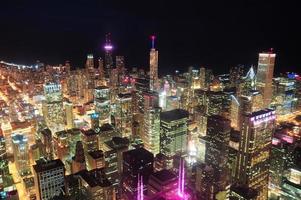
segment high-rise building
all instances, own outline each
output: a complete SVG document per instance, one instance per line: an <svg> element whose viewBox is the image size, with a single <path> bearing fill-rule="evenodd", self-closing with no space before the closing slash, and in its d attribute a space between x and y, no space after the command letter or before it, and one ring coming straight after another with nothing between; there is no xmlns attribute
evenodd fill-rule
<svg viewBox="0 0 301 200"><path fill-rule="evenodd" d="M188 127L187 123L189 115L190 114L186 111L181 109L170 110L172 111L161 112L160 119L161 119L160 148L160 152L167 156L171 158L177 154L185 154L187 149L187 137ZM169 164L172 165L172 163Z"/></svg>
<svg viewBox="0 0 301 200"><path fill-rule="evenodd" d="M275 121L275 111L269 109L265 109L259 111L242 114L241 132L239 148L238 153L238 160L236 170L236 181L241 184L245 185L258 191L259 195L258 199L268 199L269 168L270 162L270 154L272 142L272 136L274 131Z"/></svg>
<svg viewBox="0 0 301 200"><path fill-rule="evenodd" d="M202 138L205 142L206 146L205 160L205 164L211 167L214 172L212 178L211 186L211 190L207 190L212 194L207 195L215 198L219 197L223 197L223 199L227 199L229 196L230 183L229 179L228 156L228 146L230 139L230 130L231 132L230 124L230 120L218 115L213 115L208 117L207 126L207 132L206 136Z"/></svg>
<svg viewBox="0 0 301 200"><path fill-rule="evenodd" d="M91 70L95 69L94 68L94 59L93 54L89 54L87 55L86 66L85 64L86 69Z"/></svg>
<svg viewBox="0 0 301 200"><path fill-rule="evenodd" d="M72 161L71 170L72 174L74 174L82 170L86 169L86 163L84 150L83 145L81 141L78 141L76 144L76 148L74 157L72 157Z"/></svg>
<svg viewBox="0 0 301 200"><path fill-rule="evenodd" d="M272 100L273 89L272 86L272 82L274 70L275 60L276 54L274 54L271 49L271 52L264 53L260 53L259 56L257 74L257 89L262 93L263 97L263 103L264 108L268 108Z"/></svg>
<svg viewBox="0 0 301 200"><path fill-rule="evenodd" d="M64 165L61 160L57 159L58 160L51 160L39 159L33 167L34 171L34 178L35 182L36 194L38 200L47 200L51 199L56 196L58 196L61 194L65 194L66 192L65 175L65 170Z"/></svg>
<svg viewBox="0 0 301 200"><path fill-rule="evenodd" d="M112 53L113 47L111 43L111 34L109 33L107 34L106 35L106 39L104 48L105 52L105 67L104 72L106 80L110 82L109 80L111 75L111 71L113 67L113 62Z"/></svg>
<svg viewBox="0 0 301 200"><path fill-rule="evenodd" d="M123 152L127 151L129 146L129 140L126 138L114 137L110 140L105 142L104 147L105 170L105 174L106 173L108 178L113 185L116 189L117 193L120 190L116 187L120 186L121 176L123 169Z"/></svg>
<svg viewBox="0 0 301 200"><path fill-rule="evenodd" d="M124 75L125 71L125 65L124 56L116 56L116 66L118 74L118 83L121 83L122 79L125 74Z"/></svg>
<svg viewBox="0 0 301 200"><path fill-rule="evenodd" d="M87 193L90 198L89 199L110 200L116 200L115 191L111 182L107 179L103 169L93 169L95 170L86 171L88 170L83 170L78 173L79 180L81 189L84 189Z"/></svg>
<svg viewBox="0 0 301 200"><path fill-rule="evenodd" d="M131 137L132 129L132 118L133 114L132 105L132 97L131 93L122 93L117 95L116 104L115 122L117 130L121 133L123 137Z"/></svg>
<svg viewBox="0 0 301 200"><path fill-rule="evenodd" d="M53 145L52 140L53 142L52 134L51 130L47 128L45 129L43 129L40 134L41 140L43 145L42 148L43 156L47 158L48 159L52 159L53 157Z"/></svg>
<svg viewBox="0 0 301 200"><path fill-rule="evenodd" d="M153 173L149 178L148 184L147 188L148 188L147 196L150 198L159 198L159 197L163 198L167 200L174 200L177 193L178 185L178 178L173 172L169 170L163 169L163 170Z"/></svg>
<svg viewBox="0 0 301 200"><path fill-rule="evenodd" d="M47 125L52 131L56 132L64 129L65 125L63 103L62 98L63 100L63 97L61 89L61 85L57 83L47 83L45 84L44 85L44 95L46 100L43 103L43 115L47 124Z"/></svg>
<svg viewBox="0 0 301 200"><path fill-rule="evenodd" d="M146 110L143 116L144 117L143 124L143 131L141 135L141 138L144 144L144 148L146 149L155 155L159 153L160 153L160 113L161 109L158 107L153 107L155 108L150 108Z"/></svg>
<svg viewBox="0 0 301 200"><path fill-rule="evenodd" d="M153 167L154 157L152 153L143 148L137 148L139 149L134 149L123 153L123 180L122 189L128 200L137 200L137 194L138 176L144 177L143 178L143 183L142 190L145 191L148 180L153 171Z"/></svg>
<svg viewBox="0 0 301 200"><path fill-rule="evenodd" d="M154 90L155 91L157 90L159 85L158 74L158 51L155 49L154 44L155 40L155 36L151 36L152 43L152 47L150 51L150 90Z"/></svg>
<svg viewBox="0 0 301 200"><path fill-rule="evenodd" d="M7 152L5 140L4 136L3 136L1 128L0 129L0 179L3 180L3 177L8 175L9 174L8 161L7 156Z"/></svg>
<svg viewBox="0 0 301 200"><path fill-rule="evenodd" d="M12 136L13 150L14 154L14 158L16 166L17 169L20 175L21 176L25 176L30 174L31 173L30 169L29 150L28 139L25 135L17 134L19 133L14 133Z"/></svg>
<svg viewBox="0 0 301 200"><path fill-rule="evenodd" d="M100 86L94 89L94 98L95 112L100 114L100 125L107 123L110 123L111 118L110 107L110 88L106 86Z"/></svg>
<svg viewBox="0 0 301 200"><path fill-rule="evenodd" d="M84 150L86 153L91 151L95 151L99 149L99 143L98 134L92 129L88 129L90 130L82 130L81 133L82 131L81 138L82 143L83 141Z"/></svg>
<svg viewBox="0 0 301 200"><path fill-rule="evenodd" d="M68 102L66 102L64 103L65 111L66 123L66 127L67 129L71 129L74 128L74 123L73 119L74 121L73 108L73 104Z"/></svg>

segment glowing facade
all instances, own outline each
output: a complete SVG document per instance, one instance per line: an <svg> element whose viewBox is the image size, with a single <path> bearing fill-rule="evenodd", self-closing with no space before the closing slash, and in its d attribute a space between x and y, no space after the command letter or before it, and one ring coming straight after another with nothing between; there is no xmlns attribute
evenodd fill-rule
<svg viewBox="0 0 301 200"><path fill-rule="evenodd" d="M63 104L63 97L62 93L61 86L60 84L53 83L49 83L44 85L44 95L46 100L43 103L43 115L47 124L49 128L55 132L58 131L63 130L65 126L65 122Z"/></svg>
<svg viewBox="0 0 301 200"><path fill-rule="evenodd" d="M19 134L13 134L12 137L13 150L14 154L14 159L16 163L16 167L20 175L21 176L25 176L30 174L30 169L29 152L29 148L28 139L26 136Z"/></svg>
<svg viewBox="0 0 301 200"><path fill-rule="evenodd" d="M117 95L116 104L115 123L118 131L122 134L123 137L129 137L131 136L132 128L132 97L130 93L126 93L124 94L119 94Z"/></svg>
<svg viewBox="0 0 301 200"><path fill-rule="evenodd" d="M66 192L65 174L65 170L64 165L61 160L57 159L58 160L42 160L42 159L37 161L37 164L33 166L34 172L35 184L35 188L37 195L37 199L42 200L47 200Z"/></svg>
<svg viewBox="0 0 301 200"><path fill-rule="evenodd" d="M151 36L152 42L152 47L150 51L150 90L154 90L155 91L157 90L159 85L158 74L158 51L155 49L154 44L155 36Z"/></svg>
<svg viewBox="0 0 301 200"><path fill-rule="evenodd" d="M99 113L100 125L107 123L110 123L111 118L110 107L110 91L109 87L104 86L100 86L94 89L94 98L95 112L98 113Z"/></svg>
<svg viewBox="0 0 301 200"><path fill-rule="evenodd" d="M242 121L241 136L238 153L238 161L237 166L236 179L239 183L244 184L251 188L256 189L259 193L259 199L267 199L268 191L269 175L269 171L270 153L272 142L272 135L274 131L275 121L275 111L268 109L262 110L242 115Z"/></svg>
<svg viewBox="0 0 301 200"><path fill-rule="evenodd" d="M272 100L272 91L273 93L272 86L272 80L274 71L274 67L276 54L275 54L271 52L267 53L260 53L259 56L257 74L257 89L262 93L263 97L263 103L264 108L268 108Z"/></svg>
<svg viewBox="0 0 301 200"><path fill-rule="evenodd" d="M181 109L177 109L175 110L167 111L161 113L161 124L160 145L160 152L167 156L171 158L177 154L185 154L187 150L187 133L188 129L187 122L189 115L190 114L186 111Z"/></svg>

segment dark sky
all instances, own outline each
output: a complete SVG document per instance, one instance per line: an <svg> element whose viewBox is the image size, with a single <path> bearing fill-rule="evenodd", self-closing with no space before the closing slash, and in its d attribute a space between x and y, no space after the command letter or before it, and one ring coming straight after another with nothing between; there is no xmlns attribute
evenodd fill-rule
<svg viewBox="0 0 301 200"><path fill-rule="evenodd" d="M91 53L102 56L102 47L105 33L111 32L116 55L125 55L127 66L148 67L148 54L150 46L149 37L152 33L157 35L156 45L159 51L159 67L161 73L169 73L176 69L186 69L189 65L199 66L203 65L213 68L215 72L225 72L232 66L238 64L248 65L257 63L257 56L259 52L273 47L277 54L276 71L281 72L292 70L301 72L301 60L299 47L301 43L301 19L296 1L281 1L253 0L230 0L218 1L214 0L178 1L160 0L162 1L148 0L134 1L130 0L116 1L109 0L105 1L97 0L70 1L66 0L39 1L25 0L19 1L8 0L0 3L0 59L19 63L32 64L37 60L52 64L62 63L66 60L70 60L73 66L82 66L85 61L86 54Z"/></svg>

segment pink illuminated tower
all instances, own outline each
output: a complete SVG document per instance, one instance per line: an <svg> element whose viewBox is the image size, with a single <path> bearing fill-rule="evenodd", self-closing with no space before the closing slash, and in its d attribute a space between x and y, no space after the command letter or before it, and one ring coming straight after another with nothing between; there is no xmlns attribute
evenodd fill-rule
<svg viewBox="0 0 301 200"><path fill-rule="evenodd" d="M155 36L153 35L152 37L151 35L152 47L150 51L150 90L155 91L157 90L159 85L158 78L158 52L155 48L154 46L155 44Z"/></svg>

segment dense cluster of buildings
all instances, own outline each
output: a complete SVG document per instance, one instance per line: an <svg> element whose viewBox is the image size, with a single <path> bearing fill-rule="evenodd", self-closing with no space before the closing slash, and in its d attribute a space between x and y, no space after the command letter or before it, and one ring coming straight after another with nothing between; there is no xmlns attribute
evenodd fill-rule
<svg viewBox="0 0 301 200"><path fill-rule="evenodd" d="M85 67L73 69L68 61L64 65L50 66L39 62L32 66L17 65L0 61L0 199L35 199L42 200L65 199L126 200L231 200L301 199L301 77L294 73L288 73L274 78L274 70L276 54L271 51L260 53L257 66L246 67L241 65L231 68L229 74L215 75L211 69L204 67L189 67L187 72L158 77L158 52L155 48L155 36L151 36L152 42L150 53L149 70L138 69L134 67L130 70L126 67L123 55L114 57L114 49L109 33L104 48L104 58L95 59L91 53L87 57Z"/></svg>

